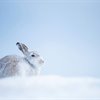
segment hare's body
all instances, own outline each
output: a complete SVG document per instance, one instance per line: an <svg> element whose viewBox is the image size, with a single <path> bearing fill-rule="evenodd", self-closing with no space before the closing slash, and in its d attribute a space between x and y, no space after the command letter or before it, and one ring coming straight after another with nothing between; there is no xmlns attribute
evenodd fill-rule
<svg viewBox="0 0 100 100"><path fill-rule="evenodd" d="M0 77L12 76L19 75L23 76L26 75L32 75L36 74L35 71L35 67L30 66L28 63L28 62L25 61L25 59L15 55L8 55L10 56L6 56L1 59L0 60Z"/></svg>
<svg viewBox="0 0 100 100"><path fill-rule="evenodd" d="M26 47L24 44L18 43L16 44L18 45L20 50L22 51L25 56L26 57L21 57L16 55L12 55L6 56L0 59L0 77L6 77L18 75L31 75L38 74L38 72L40 68L40 67L35 64L36 63L41 63L41 60L43 64L43 59L42 61L39 55L36 57L35 52L33 57L33 52L31 52L31 53L27 51L23 51L27 48ZM30 54L32 53L32 55Z"/></svg>
<svg viewBox="0 0 100 100"><path fill-rule="evenodd" d="M3 77L16 75L16 72L18 72L18 67L17 66L19 62L16 56L5 56L4 58L0 59L0 77Z"/></svg>

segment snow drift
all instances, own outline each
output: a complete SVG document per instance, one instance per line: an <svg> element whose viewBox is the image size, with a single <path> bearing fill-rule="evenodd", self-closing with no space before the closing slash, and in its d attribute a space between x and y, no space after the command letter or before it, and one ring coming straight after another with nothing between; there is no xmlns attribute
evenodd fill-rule
<svg viewBox="0 0 100 100"><path fill-rule="evenodd" d="M94 99L99 98L100 98L100 79L88 77L64 77L52 75L48 75L46 76L41 76L23 77L13 77L0 79L0 98L5 99L12 99L14 100L14 97L16 100L19 99L31 100L30 99L38 100L36 99L41 100L54 100L52 99L59 100L57 99L62 100L64 99L71 100L69 99L74 100L76 98L81 100L80 98L87 100L90 98Z"/></svg>

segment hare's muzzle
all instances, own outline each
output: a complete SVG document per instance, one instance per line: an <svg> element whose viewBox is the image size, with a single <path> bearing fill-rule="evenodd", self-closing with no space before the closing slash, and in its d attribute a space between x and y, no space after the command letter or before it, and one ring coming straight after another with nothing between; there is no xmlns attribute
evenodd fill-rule
<svg viewBox="0 0 100 100"><path fill-rule="evenodd" d="M39 61L39 64L43 64L44 62L43 58L42 60L41 58Z"/></svg>

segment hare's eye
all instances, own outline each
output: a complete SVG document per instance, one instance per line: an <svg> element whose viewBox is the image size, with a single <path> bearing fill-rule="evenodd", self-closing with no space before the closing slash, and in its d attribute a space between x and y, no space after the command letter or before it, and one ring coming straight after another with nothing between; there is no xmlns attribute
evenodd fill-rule
<svg viewBox="0 0 100 100"><path fill-rule="evenodd" d="M30 56L35 57L34 53L33 55Z"/></svg>

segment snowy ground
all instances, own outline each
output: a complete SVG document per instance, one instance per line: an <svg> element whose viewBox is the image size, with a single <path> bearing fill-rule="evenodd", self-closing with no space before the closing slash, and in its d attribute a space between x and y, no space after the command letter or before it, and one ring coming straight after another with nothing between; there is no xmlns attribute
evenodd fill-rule
<svg viewBox="0 0 100 100"><path fill-rule="evenodd" d="M46 75L48 76L43 76L25 77L15 77L0 79L0 100L15 100L19 99L32 100L84 100L96 100L96 99L100 100L100 79L89 77L64 77L52 75Z"/></svg>

